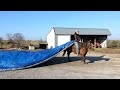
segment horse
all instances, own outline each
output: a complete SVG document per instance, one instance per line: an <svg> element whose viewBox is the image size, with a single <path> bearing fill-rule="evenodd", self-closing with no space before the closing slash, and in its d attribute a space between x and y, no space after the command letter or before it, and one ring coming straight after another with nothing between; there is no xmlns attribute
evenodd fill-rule
<svg viewBox="0 0 120 90"><path fill-rule="evenodd" d="M85 62L83 63L86 64L85 59L86 61L86 55L89 50L95 51L94 50L94 45L89 41L85 41L87 42L82 42L84 43L80 42L79 45L80 47L79 52L79 56L83 57L82 58L81 62ZM71 62L70 57L70 53L74 52L72 53L77 54L76 51L76 47L74 43L73 45L69 47L63 51L63 55L61 56L64 56L67 51L68 61ZM87 62L87 64L88 64L88 63Z"/></svg>

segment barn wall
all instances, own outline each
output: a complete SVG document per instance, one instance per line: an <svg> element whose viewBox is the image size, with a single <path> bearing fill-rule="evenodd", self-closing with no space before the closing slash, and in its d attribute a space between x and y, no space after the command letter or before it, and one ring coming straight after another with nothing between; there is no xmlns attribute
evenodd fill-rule
<svg viewBox="0 0 120 90"><path fill-rule="evenodd" d="M71 35L56 35L56 46L59 46L66 43L67 42L69 42L71 38Z"/></svg>
<svg viewBox="0 0 120 90"><path fill-rule="evenodd" d="M107 48L107 40L103 40L103 43L101 43L102 48Z"/></svg>
<svg viewBox="0 0 120 90"><path fill-rule="evenodd" d="M56 47L55 46L55 33L53 28L47 36L48 49Z"/></svg>

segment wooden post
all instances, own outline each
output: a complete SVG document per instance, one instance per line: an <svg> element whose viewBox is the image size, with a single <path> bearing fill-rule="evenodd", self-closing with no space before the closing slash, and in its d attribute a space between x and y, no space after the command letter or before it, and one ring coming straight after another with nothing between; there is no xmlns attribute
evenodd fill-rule
<svg viewBox="0 0 120 90"><path fill-rule="evenodd" d="M83 44L83 40L82 38L82 42Z"/></svg>
<svg viewBox="0 0 120 90"><path fill-rule="evenodd" d="M94 46L96 49L96 37L95 35L94 42Z"/></svg>
<svg viewBox="0 0 120 90"><path fill-rule="evenodd" d="M107 41L107 37L106 40L106 48L108 48L107 45L108 44Z"/></svg>

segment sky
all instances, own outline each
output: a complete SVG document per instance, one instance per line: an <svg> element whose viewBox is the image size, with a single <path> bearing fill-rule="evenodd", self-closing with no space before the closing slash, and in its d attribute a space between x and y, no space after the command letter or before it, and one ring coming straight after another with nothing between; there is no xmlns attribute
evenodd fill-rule
<svg viewBox="0 0 120 90"><path fill-rule="evenodd" d="M41 39L46 40L46 37L48 33L49 33L53 26L54 27L61 27L78 28L102 28L109 29L112 35L107 37L109 38L107 39L116 40L120 40L120 11L0 11L0 37L3 37L3 39L7 39L6 36L7 33L12 33L10 34L19 33L23 34L26 40L39 40Z"/></svg>

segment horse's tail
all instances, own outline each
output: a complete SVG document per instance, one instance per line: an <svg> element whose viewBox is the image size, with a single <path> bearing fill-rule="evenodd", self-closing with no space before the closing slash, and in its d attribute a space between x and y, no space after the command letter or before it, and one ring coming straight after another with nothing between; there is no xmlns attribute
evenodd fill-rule
<svg viewBox="0 0 120 90"><path fill-rule="evenodd" d="M62 57L63 56L64 56L67 50L65 50L64 49Z"/></svg>

